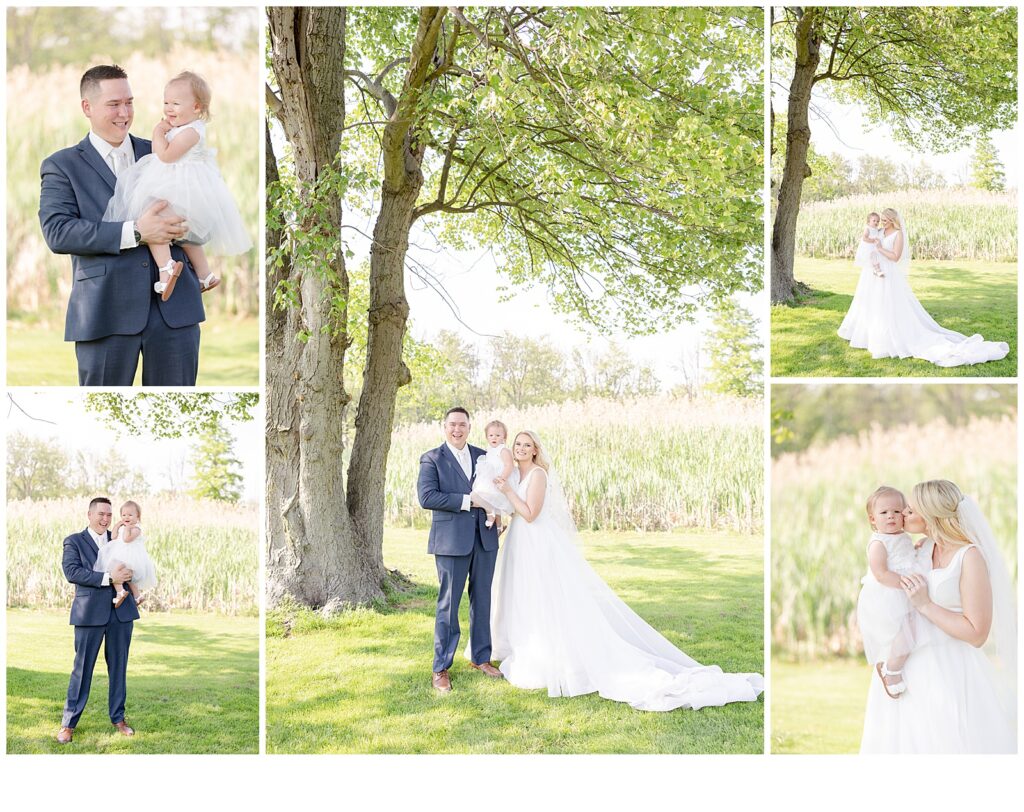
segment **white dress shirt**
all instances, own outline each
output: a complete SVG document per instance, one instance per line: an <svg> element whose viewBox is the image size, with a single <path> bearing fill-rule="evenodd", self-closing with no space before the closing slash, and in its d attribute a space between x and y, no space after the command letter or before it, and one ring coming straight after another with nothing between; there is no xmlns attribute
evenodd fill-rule
<svg viewBox="0 0 1024 812"><path fill-rule="evenodd" d="M102 549L108 542L107 536L106 532L98 534L90 527L87 528L90 535L96 544L98 549ZM110 585L110 572L104 572L103 577L102 586Z"/></svg>
<svg viewBox="0 0 1024 812"><path fill-rule="evenodd" d="M119 172L134 165L135 158L130 136L126 137L120 146L115 147L90 130L89 141L117 178ZM120 246L121 250L133 248L139 244L134 237L135 221L128 221L122 224L122 232Z"/></svg>
<svg viewBox="0 0 1024 812"><path fill-rule="evenodd" d="M446 445L460 465L463 471L466 476L467 480L472 481L472 458L468 444L461 449L458 449L446 441ZM464 495L462 503L461 510L468 511L471 506L471 500L470 495Z"/></svg>

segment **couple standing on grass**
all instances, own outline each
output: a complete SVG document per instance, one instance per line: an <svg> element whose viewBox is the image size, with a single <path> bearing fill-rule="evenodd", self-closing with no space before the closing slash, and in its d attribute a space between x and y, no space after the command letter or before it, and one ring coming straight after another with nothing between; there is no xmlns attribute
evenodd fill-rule
<svg viewBox="0 0 1024 812"><path fill-rule="evenodd" d="M483 460L489 456L508 459L504 426L496 421L487 427L491 453L467 444L471 426L468 410L455 406L443 416L444 443L421 456L417 488L420 506L433 512L427 552L434 555L440 584L434 634L433 688L445 694L452 690L450 671L460 639L459 606L468 579L470 638L465 650L472 667L490 678L504 678L521 689L545 689L551 697L598 693L601 697L627 703L640 710L665 711L755 700L764 688L761 674L726 674L717 666L703 666L679 650L623 603L586 562L579 549L577 531L558 479L536 433L524 430L515 435L511 451L512 465L488 482L482 480L494 469ZM499 551L499 535L504 531L493 496L495 490L504 497L512 517L506 540Z"/></svg>
<svg viewBox="0 0 1024 812"><path fill-rule="evenodd" d="M968 337L958 332L942 328L921 305L909 285L911 250L909 230L898 212L891 208L884 208L880 215L871 211L859 241L854 261L862 270L851 305L838 331L840 337L850 342L850 347L869 350L873 358L919 358L941 367L952 367L1000 360L1009 353L1009 345L1005 342L986 341L979 333Z"/></svg>

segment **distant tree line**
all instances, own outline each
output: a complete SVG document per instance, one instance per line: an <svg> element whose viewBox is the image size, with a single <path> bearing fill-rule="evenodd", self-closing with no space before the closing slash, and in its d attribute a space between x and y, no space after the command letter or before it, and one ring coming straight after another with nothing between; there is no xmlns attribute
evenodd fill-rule
<svg viewBox="0 0 1024 812"><path fill-rule="evenodd" d="M821 154L811 145L808 150L807 163L811 174L805 179L802 190L802 198L805 202L826 201L856 195L881 194L898 191L969 187L992 192L1006 191L1004 169L990 137L984 136L978 139L971 159L969 175L952 182L938 169L924 160L902 163L883 156L864 154L852 162L837 153ZM772 176L773 193L777 191L782 169L780 165L774 164Z"/></svg>
<svg viewBox="0 0 1024 812"><path fill-rule="evenodd" d="M115 447L102 454L90 454L80 451L69 451L56 440L29 436L18 431L8 436L6 469L8 501L57 499L71 496L126 495L142 496L170 492L186 494L194 498L236 503L241 499L243 488L241 465L234 452L234 442L226 428L218 424L210 427L199 436L188 459L188 471L166 470L159 489L153 489L142 471Z"/></svg>
<svg viewBox="0 0 1024 812"><path fill-rule="evenodd" d="M771 395L773 455L804 450L811 446L826 443L840 436L856 435L873 427L891 428L909 424L921 425L941 418L952 425L962 425L975 418L1015 417L1017 411L1016 388L1011 385L953 385L931 384L909 385L840 384L824 385L785 384L773 386ZM892 450L894 454L914 454L913 448Z"/></svg>
<svg viewBox="0 0 1024 812"><path fill-rule="evenodd" d="M441 330L433 339L417 341L406 335L405 358L412 375L411 383L399 390L396 406L396 425L436 420L451 404L462 404L474 410L517 409L596 398L626 400L656 395L665 388L651 365L636 361L622 345L613 341L603 348L595 345L564 347L548 336L519 336L508 332L477 346L450 330ZM704 392L742 397L761 396L763 389L763 362L757 322L748 311L730 301L717 307L705 340L706 358L701 351L701 342L680 346L675 354L675 365L682 382L667 388L671 396L693 398ZM361 371L350 365L346 387L354 393L360 390ZM351 352L359 353L358 337Z"/></svg>

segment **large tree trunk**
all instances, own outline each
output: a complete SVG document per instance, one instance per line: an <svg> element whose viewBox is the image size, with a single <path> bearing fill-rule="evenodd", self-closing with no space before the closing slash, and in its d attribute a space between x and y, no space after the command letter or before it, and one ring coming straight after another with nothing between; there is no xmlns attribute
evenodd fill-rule
<svg viewBox="0 0 1024 812"><path fill-rule="evenodd" d="M364 554L367 566L376 569L376 583L381 583L385 574L382 553L385 498L385 476L398 388L410 382L410 373L401 358L409 309L404 290L404 269L413 212L423 178L417 170L405 188L396 193L383 188L381 209L374 227L370 271L370 306L368 317L367 358L355 424L356 430L349 472L349 508L359 535L368 541Z"/></svg>
<svg viewBox="0 0 1024 812"><path fill-rule="evenodd" d="M771 302L780 303L792 300L795 286L794 273L795 236L803 182L810 173L807 162L810 141L809 108L814 79L820 58L821 35L816 25L816 9L804 9L797 25L795 39L796 61L788 96L787 141L784 168L779 188L777 207L772 236L771 263Z"/></svg>
<svg viewBox="0 0 1024 812"><path fill-rule="evenodd" d="M335 164L345 117L342 73L345 50L346 8L318 8L267 8L272 44L272 66L280 87L280 98L274 111L292 147L296 174L304 199L317 194L324 201L323 213L299 225L299 232L316 232L334 238L312 257L268 270L266 374L267 408L267 479L266 501L268 541L267 596L271 606L286 595L315 608L363 601L381 594L378 578L375 592L367 593L362 551L365 544L358 538L347 507L342 464L345 409L349 399L343 385L347 313L335 303L347 300L348 278L340 245L341 199L317 180ZM293 295L292 305L274 309L273 302L281 284ZM282 238L268 232L268 247ZM273 157L268 145L268 181Z"/></svg>
<svg viewBox="0 0 1024 812"><path fill-rule="evenodd" d="M386 575L383 563L383 540L385 477L398 388L410 382L410 372L401 359L409 310L404 289L404 268L416 203L424 180L421 167L425 149L416 142L415 127L418 106L428 73L432 69L445 8L429 7L420 10L417 34L411 48L403 90L385 128L383 138L384 179L381 192L381 208L374 227L370 267L370 291L366 363L355 423L356 428L348 478L348 505L357 535L364 543L360 551L362 572L368 589L380 589Z"/></svg>

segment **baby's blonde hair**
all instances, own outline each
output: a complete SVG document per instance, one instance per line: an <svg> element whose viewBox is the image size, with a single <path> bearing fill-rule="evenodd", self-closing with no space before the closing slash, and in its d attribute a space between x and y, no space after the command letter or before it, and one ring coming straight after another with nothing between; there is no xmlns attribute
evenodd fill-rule
<svg viewBox="0 0 1024 812"><path fill-rule="evenodd" d="M139 520L141 520L141 507L134 501L129 500L122 504L120 508L119 512L129 507L134 509Z"/></svg>
<svg viewBox="0 0 1024 812"><path fill-rule="evenodd" d="M497 427L501 429L506 440L507 440L508 436L508 430L506 425L502 422L498 420L493 420L485 425L484 430L485 437L490 428Z"/></svg>
<svg viewBox="0 0 1024 812"><path fill-rule="evenodd" d="M868 220L869 222L872 217L880 218L880 216L877 212L871 211L867 216L866 223Z"/></svg>
<svg viewBox="0 0 1024 812"><path fill-rule="evenodd" d="M170 80L169 84L176 82L187 82L199 107L198 118L205 121L210 119L210 106L212 95L210 87L206 80L200 74L185 70Z"/></svg>
<svg viewBox="0 0 1024 812"><path fill-rule="evenodd" d="M955 484L947 480L932 480L916 484L913 490L914 509L925 521L929 536L941 546L961 547L973 543L961 526L958 515L958 507L964 496Z"/></svg>
<svg viewBox="0 0 1024 812"><path fill-rule="evenodd" d="M898 496L903 506L906 507L906 499L903 493L899 490L891 486L883 485L877 488L868 498L866 504L866 510L871 526L874 527L872 516L875 503L884 496Z"/></svg>

